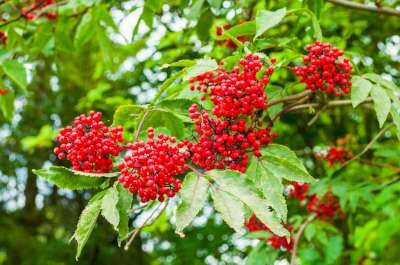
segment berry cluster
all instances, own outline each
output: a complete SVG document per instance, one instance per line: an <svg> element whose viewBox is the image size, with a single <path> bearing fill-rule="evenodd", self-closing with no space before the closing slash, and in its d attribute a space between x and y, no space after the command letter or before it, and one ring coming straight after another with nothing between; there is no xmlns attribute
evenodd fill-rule
<svg viewBox="0 0 400 265"><path fill-rule="evenodd" d="M36 11L39 11L46 7L47 7L56 3L56 1L54 0L36 0L28 7L22 7L20 12L23 17L27 20L31 21L36 19L39 17L45 17L49 20L53 20L57 18L57 13L53 11L39 13Z"/></svg>
<svg viewBox="0 0 400 265"><path fill-rule="evenodd" d="M0 88L0 95L4 95L8 93L10 91L8 89L4 88Z"/></svg>
<svg viewBox="0 0 400 265"><path fill-rule="evenodd" d="M317 160L323 160L327 161L332 167L335 163L343 164L348 160L353 158L353 156L349 151L347 148L340 148L332 146L327 150L328 151L316 153L315 157L316 157Z"/></svg>
<svg viewBox="0 0 400 265"><path fill-rule="evenodd" d="M293 198L305 204L306 210L310 213L316 214L319 219L325 220L329 220L337 216L342 216L343 214L339 204L338 199L334 195L327 191L324 196L321 198L314 194L309 195L307 194L309 187L307 183L301 184L294 181L291 185L291 191L288 196L293 196Z"/></svg>
<svg viewBox="0 0 400 265"><path fill-rule="evenodd" d="M256 156L261 156L260 147L268 145L277 134L271 134L271 127L263 127L263 123L259 119L262 113L267 107L266 101L267 97L263 87L269 82L269 77L274 70L272 66L266 67L259 80L256 75L263 69L262 59L255 55L249 54L239 62L240 66L234 68L230 71L225 70L221 67L215 71L204 73L191 80L190 90L196 89L205 93L202 99L208 97L214 105L211 115L206 110L202 110L196 103L189 108L189 116L194 122L198 137L190 149L193 155L191 161L206 170L217 168L222 169L227 168L245 173L249 158L248 152L252 152Z"/></svg>
<svg viewBox="0 0 400 265"><path fill-rule="evenodd" d="M7 34L4 32L0 31L0 40L3 45L6 45L8 40Z"/></svg>
<svg viewBox="0 0 400 265"><path fill-rule="evenodd" d="M291 251L293 247L293 241L292 234L289 242L286 238L287 237L281 237L272 233L270 229L264 224L253 214L245 224L248 231L253 232L262 231L266 231L273 234L272 235L272 236L266 239L268 244L273 248L276 249L280 249L284 251ZM289 231L293 231L293 227L291 225L287 226L286 227Z"/></svg>
<svg viewBox="0 0 400 265"><path fill-rule="evenodd" d="M267 96L263 87L269 83L269 76L274 72L274 67L270 66L264 71L262 78L258 79L257 76L263 66L262 60L256 55L249 54L239 62L240 66L236 67L229 71L220 67L216 72L207 72L198 76L191 80L191 90L196 90L204 92L215 106L212 113L218 117L236 118L240 115L251 115L259 111L267 108L266 100ZM206 99L205 95L202 99Z"/></svg>
<svg viewBox="0 0 400 265"><path fill-rule="evenodd" d="M221 40L217 41L217 44L221 46L225 46L232 49L236 49L237 47L237 45L230 39L226 39L228 40ZM217 26L216 29L216 34L217 36L221 36L222 35L224 30L227 30L231 28L232 27L231 25L226 23L222 26ZM243 43L247 40L247 37L244 35L240 36L238 36L237 39L238 40Z"/></svg>
<svg viewBox="0 0 400 265"><path fill-rule="evenodd" d="M123 183L124 187L129 189L131 193L137 192L142 202L158 199L160 201L164 200L164 194L168 197L172 197L181 189L181 182L176 176L183 173L187 168L185 160L191 155L187 150L187 142L177 142L175 138L160 134L154 140L154 131L151 127L148 131L148 138L147 142L139 141L132 144L127 144L126 148L131 150L129 155L125 157L123 161L118 165L121 171L121 175L118 180Z"/></svg>
<svg viewBox="0 0 400 265"><path fill-rule="evenodd" d="M301 77L301 82L306 84L306 89L314 91L318 90L327 92L328 93L332 93L336 96L340 96L341 91L345 94L349 94L352 83L350 82L351 77L350 72L352 68L351 64L347 58L339 59L339 57L343 56L344 52L328 43L323 43L317 40L314 44L305 46L309 53L303 59L305 65L302 67L295 67L294 72L296 75Z"/></svg>
<svg viewBox="0 0 400 265"><path fill-rule="evenodd" d="M73 127L68 126L60 130L57 140L62 144L60 146L55 148L54 151L59 159L66 159L71 162L74 170L79 170L87 172L103 173L113 169L113 162L112 157L117 155L123 150L123 146L117 144L119 142L123 142L122 127L110 128L108 127L101 121L102 113L91 111L89 116L81 115L75 118Z"/></svg>

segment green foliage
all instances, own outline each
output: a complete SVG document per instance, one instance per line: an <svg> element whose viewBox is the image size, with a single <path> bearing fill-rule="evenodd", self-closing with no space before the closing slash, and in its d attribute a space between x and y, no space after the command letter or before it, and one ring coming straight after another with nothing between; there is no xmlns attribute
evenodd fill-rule
<svg viewBox="0 0 400 265"><path fill-rule="evenodd" d="M102 199L101 208L101 213L104 218L113 226L115 230L118 230L118 228L120 221L120 213L117 207L117 206L119 199L119 193L116 187L110 187L105 193Z"/></svg>
<svg viewBox="0 0 400 265"><path fill-rule="evenodd" d="M286 14L286 10L287 9L283 8L272 12L266 10L262 10L257 14L256 19L256 33L255 38L257 38L260 36L269 29L275 26L280 23L285 16Z"/></svg>
<svg viewBox="0 0 400 265"><path fill-rule="evenodd" d="M1 63L1 68L4 72L18 87L24 91L28 90L27 89L27 85L26 72L24 66L20 63L14 60L8 60Z"/></svg>

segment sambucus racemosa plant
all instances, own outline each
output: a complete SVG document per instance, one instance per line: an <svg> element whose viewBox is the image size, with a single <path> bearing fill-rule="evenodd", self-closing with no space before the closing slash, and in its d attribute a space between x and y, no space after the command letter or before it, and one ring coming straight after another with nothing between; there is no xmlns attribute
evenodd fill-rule
<svg viewBox="0 0 400 265"><path fill-rule="evenodd" d="M78 258L93 229L100 214L118 231L118 243L126 241L126 249L142 228L154 220L172 199L179 198L180 202L175 211L176 233L183 236L183 231L197 215L211 196L212 203L225 222L237 232L245 230L271 233L264 239L274 248L291 252L292 265L296 263L296 249L305 226L315 219L331 222L335 217L346 218L336 197L329 192L318 194L311 192L307 183L314 182L303 163L288 147L276 143L277 135L273 128L275 121L288 112L304 108L313 108L324 102L325 108L351 104L356 105L370 101L367 94L362 98L354 96L350 102L332 100L331 95L344 97L351 92L364 89L358 85L360 80L369 80L385 86L382 80L369 76L352 78L356 81L352 85L350 60L344 56L344 52L330 44L318 40L308 46L302 62L287 64L258 51L248 42L251 38L233 34L235 27L250 27L249 32L239 34L260 37L271 25L262 23L262 11L255 21L256 27L252 29L248 21L226 30L217 30L219 40L228 40L234 44L239 56L217 63L211 59L187 60L175 63L170 67L184 67L181 71L167 79L152 103L145 106L132 105L122 106L115 111L114 127L108 127L101 120L101 112L94 112L76 117L73 125L61 129L57 138L59 144L54 151L59 159L70 161L72 169L53 166L47 169L35 170L36 174L61 187L75 189L98 188L102 190L94 195L82 213L73 237L78 242ZM299 83L305 83L305 91L279 98L268 98L267 88L274 70L285 67L293 70L293 74L300 77ZM167 105L177 94L168 97L168 90L174 82L184 84L187 94L198 96L200 100L193 100L186 113L177 113ZM309 218L300 226L288 224L287 219L288 213L285 195L299 201L299 206L308 212ZM129 214L133 204L148 207L152 214L141 226L132 228L129 222ZM346 149L336 149L332 147L325 158L331 165L338 160L343 167L353 159ZM156 127L165 127L173 131L174 123L183 125L188 134L184 137L182 131L169 136ZM271 12L279 23L285 16L294 14L285 10ZM277 112L270 111L270 106L291 102ZM388 114L384 117L377 111L380 125L384 123ZM130 132L128 123L133 123L135 131L134 136ZM314 31L320 40L320 29L314 25ZM149 122L158 119L159 124ZM147 130L147 136L141 132Z"/></svg>

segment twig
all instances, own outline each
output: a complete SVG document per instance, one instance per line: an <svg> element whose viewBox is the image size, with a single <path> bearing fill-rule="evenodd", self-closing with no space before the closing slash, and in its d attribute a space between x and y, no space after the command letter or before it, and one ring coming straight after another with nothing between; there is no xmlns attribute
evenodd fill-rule
<svg viewBox="0 0 400 265"><path fill-rule="evenodd" d="M141 226L137 228L132 231L129 239L125 245L124 248L125 251L127 251L138 233L140 232L140 230L147 226L150 226L161 214L166 208L168 204L169 201L167 201L163 204L159 204L156 208L146 219ZM158 212L158 215L154 218L152 217ZM163 205L162 209L159 211L160 206ZM148 221L153 220L150 222Z"/></svg>
<svg viewBox="0 0 400 265"><path fill-rule="evenodd" d="M135 135L135 141L138 141L140 133L141 130L145 120L148 114L152 111L150 107L148 108L147 108L141 117L141 118L138 125Z"/></svg>
<svg viewBox="0 0 400 265"><path fill-rule="evenodd" d="M305 229L312 221L316 219L317 215L318 214L313 214L303 223L301 225L299 228L299 229L294 238L294 242L293 247L291 254L291 260L290 265L297 265L296 258L297 250L300 239Z"/></svg>
<svg viewBox="0 0 400 265"><path fill-rule="evenodd" d="M273 117L271 118L270 123L271 124L275 122L279 117L288 112L291 111L292 108L303 103L308 100L310 96L308 95L306 95L306 96L302 98L296 102L287 106L279 112Z"/></svg>
<svg viewBox="0 0 400 265"><path fill-rule="evenodd" d="M13 19L11 19L1 24L0 23L0 28L12 23L13 23L21 19L22 18L26 17L26 15L41 7L45 2L45 0L41 0L37 5L35 5L29 9L25 12L21 12L20 15Z"/></svg>
<svg viewBox="0 0 400 265"><path fill-rule="evenodd" d="M395 9L384 7L365 5L360 3L352 2L354 1L342 0L325 0L328 2L338 5L351 8L354 9L366 11L375 12L387 15L396 16L400 16L400 11Z"/></svg>
<svg viewBox="0 0 400 265"><path fill-rule="evenodd" d="M347 161L343 164L341 168L343 168L345 167L353 161L358 159L367 152L380 137L389 129L395 124L391 123L379 131L371 141L367 144L363 150L351 159Z"/></svg>
<svg viewBox="0 0 400 265"><path fill-rule="evenodd" d="M284 102L299 99L303 97L312 93L312 91L310 90L306 90L299 93L288 96L283 97L275 99L272 99L268 104L268 106L271 106Z"/></svg>
<svg viewBox="0 0 400 265"><path fill-rule="evenodd" d="M315 115L307 124L307 126L311 126L312 124L316 122L324 110L325 111L328 107L328 105L326 105L320 109Z"/></svg>
<svg viewBox="0 0 400 265"><path fill-rule="evenodd" d="M186 166L198 175L204 177L205 175L205 174L193 166L189 164Z"/></svg>

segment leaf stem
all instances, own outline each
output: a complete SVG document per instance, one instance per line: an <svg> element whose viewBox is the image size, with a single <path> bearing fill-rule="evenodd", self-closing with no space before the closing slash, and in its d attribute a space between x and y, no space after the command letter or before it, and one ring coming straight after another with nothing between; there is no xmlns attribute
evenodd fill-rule
<svg viewBox="0 0 400 265"><path fill-rule="evenodd" d="M138 141L141 129L142 129L144 122L148 114L152 111L151 107L149 107L143 112L142 113L142 114L140 118L140 119L135 135L135 141Z"/></svg>
<svg viewBox="0 0 400 265"><path fill-rule="evenodd" d="M302 235L304 233L305 229L312 221L316 219L317 215L318 214L312 214L304 223L303 222L299 228L298 232L296 234L294 239L294 243L293 248L291 254L291 258L290 265L297 265L296 257L297 253L298 245Z"/></svg>

